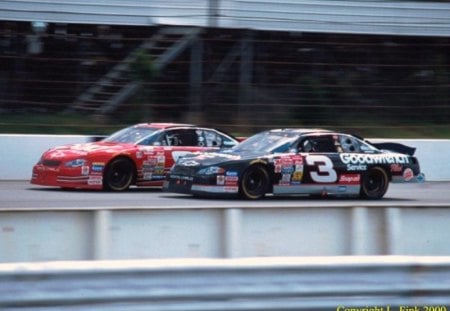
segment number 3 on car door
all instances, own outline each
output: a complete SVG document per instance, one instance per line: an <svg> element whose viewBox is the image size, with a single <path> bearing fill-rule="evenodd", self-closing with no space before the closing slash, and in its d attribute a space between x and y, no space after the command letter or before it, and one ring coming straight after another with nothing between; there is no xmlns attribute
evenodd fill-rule
<svg viewBox="0 0 450 311"><path fill-rule="evenodd" d="M310 155L306 157L306 161L307 165L314 166L317 170L311 170L310 174L311 178L314 182L321 183L333 183L337 181L337 174L333 167L333 163L330 158L322 155Z"/></svg>

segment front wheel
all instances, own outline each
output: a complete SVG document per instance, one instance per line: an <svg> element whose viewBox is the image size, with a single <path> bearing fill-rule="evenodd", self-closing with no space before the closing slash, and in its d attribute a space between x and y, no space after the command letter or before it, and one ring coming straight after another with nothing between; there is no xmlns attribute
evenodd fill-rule
<svg viewBox="0 0 450 311"><path fill-rule="evenodd" d="M123 191L128 189L131 184L133 180L134 174L134 166L130 159L124 158L116 158L108 164L104 174L104 178L103 182L105 190L116 191Z"/></svg>
<svg viewBox="0 0 450 311"><path fill-rule="evenodd" d="M240 183L240 194L243 198L248 199L254 200L263 198L268 190L270 181L268 172L263 166L259 165L255 165L250 167L246 170L242 176Z"/></svg>
<svg viewBox="0 0 450 311"><path fill-rule="evenodd" d="M384 196L387 191L389 183L389 179L387 174L385 170L379 167L373 167L362 175L362 180L360 193L361 197L368 199L380 199Z"/></svg>

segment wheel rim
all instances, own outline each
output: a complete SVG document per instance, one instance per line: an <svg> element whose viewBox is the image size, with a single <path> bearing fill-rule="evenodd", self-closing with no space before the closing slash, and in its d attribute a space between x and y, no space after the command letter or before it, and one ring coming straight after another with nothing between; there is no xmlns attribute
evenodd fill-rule
<svg viewBox="0 0 450 311"><path fill-rule="evenodd" d="M370 172L364 182L364 185L365 191L368 197L373 198L378 198L383 196L386 191L387 185L387 180L384 172L379 169L375 169Z"/></svg>
<svg viewBox="0 0 450 311"><path fill-rule="evenodd" d="M132 176L132 168L131 164L127 161L122 160L112 163L107 176L107 183L109 187L113 190L123 190L127 188L131 182Z"/></svg>
<svg viewBox="0 0 450 311"><path fill-rule="evenodd" d="M243 183L244 191L248 197L253 198L257 198L261 197L265 194L267 187L267 175L263 169L258 168L256 169L252 169L246 173Z"/></svg>

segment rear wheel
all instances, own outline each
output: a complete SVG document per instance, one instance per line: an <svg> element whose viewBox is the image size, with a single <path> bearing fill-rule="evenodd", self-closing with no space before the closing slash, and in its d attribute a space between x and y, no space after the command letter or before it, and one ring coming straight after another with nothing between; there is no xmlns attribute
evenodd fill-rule
<svg viewBox="0 0 450 311"><path fill-rule="evenodd" d="M387 191L389 183L389 179L387 174L385 170L380 167L374 167L363 174L360 193L361 197L369 199L380 199L384 196Z"/></svg>
<svg viewBox="0 0 450 311"><path fill-rule="evenodd" d="M248 168L243 174L240 183L240 194L243 198L250 199L254 200L263 198L268 190L270 181L268 172L263 166L259 165L255 165Z"/></svg>
<svg viewBox="0 0 450 311"><path fill-rule="evenodd" d="M118 191L123 191L128 189L132 182L134 177L134 166L131 160L124 158L116 158L110 162L107 166L105 170L103 182L105 190Z"/></svg>

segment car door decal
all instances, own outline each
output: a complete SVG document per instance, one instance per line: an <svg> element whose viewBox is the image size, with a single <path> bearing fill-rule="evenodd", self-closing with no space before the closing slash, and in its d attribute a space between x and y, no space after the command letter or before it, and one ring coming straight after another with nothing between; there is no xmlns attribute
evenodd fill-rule
<svg viewBox="0 0 450 311"><path fill-rule="evenodd" d="M310 176L313 181L317 183L335 183L337 180L337 173L333 167L333 163L329 157L322 155L306 155L306 161L307 165L311 166L315 166L316 170L310 170Z"/></svg>

